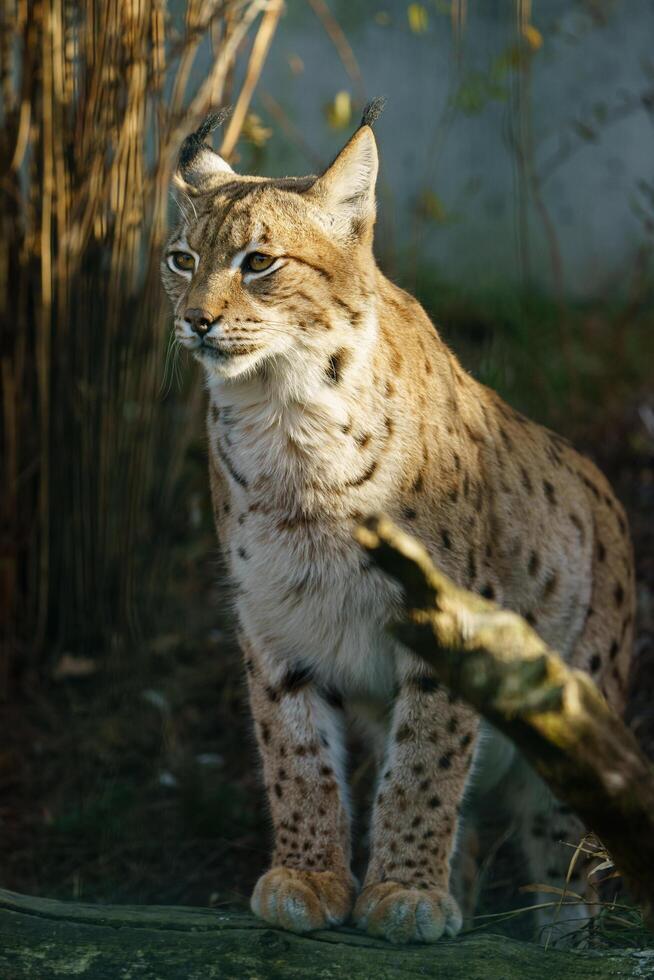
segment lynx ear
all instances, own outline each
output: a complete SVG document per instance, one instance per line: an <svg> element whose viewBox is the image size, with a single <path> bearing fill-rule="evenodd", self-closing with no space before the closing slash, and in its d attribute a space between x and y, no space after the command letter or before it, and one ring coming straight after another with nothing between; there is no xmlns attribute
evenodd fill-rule
<svg viewBox="0 0 654 980"><path fill-rule="evenodd" d="M233 174L233 170L226 161L205 142L206 137L224 121L230 111L225 109L209 116L196 131L185 138L180 151L177 169L174 180L180 186L189 186L198 190L215 185L216 181L225 175Z"/></svg>
<svg viewBox="0 0 654 980"><path fill-rule="evenodd" d="M339 236L360 238L371 232L375 217L375 185L378 168L378 156L374 135L369 125L363 125L356 132L323 175L316 181L311 190L312 195L316 196L327 215L330 225Z"/></svg>

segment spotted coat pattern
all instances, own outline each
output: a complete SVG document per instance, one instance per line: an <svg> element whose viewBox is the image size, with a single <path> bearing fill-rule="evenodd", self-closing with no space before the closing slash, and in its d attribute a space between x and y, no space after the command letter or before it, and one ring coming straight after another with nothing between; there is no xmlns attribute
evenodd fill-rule
<svg viewBox="0 0 654 980"><path fill-rule="evenodd" d="M625 515L603 476L565 440L523 417L463 370L416 300L381 275L372 254L377 156L372 130L364 124L321 178L272 180L237 176L206 146L188 155L176 180L181 219L166 248L161 272L175 311L176 336L203 364L207 389L211 489L217 529L232 579L254 722L274 829L272 866L259 880L252 899L253 910L270 922L300 931L343 922L352 910L361 928L396 941L432 941L458 930L462 917L451 894L450 867L460 825L460 809L471 771L492 788L518 763L509 750L497 764L473 712L447 693L383 630L397 602L396 588L372 567L353 540L352 530L365 514L382 510L425 543L434 559L456 582L522 614L568 661L590 673L613 705L622 711L633 633L634 583L631 548ZM371 818L369 867L360 891L350 871L350 815L346 777L345 724L350 715L365 720L380 769ZM578 830L530 776L515 795L517 819L528 860L522 883L562 878L569 855L550 838ZM273 261L264 271L253 271L248 258L253 252ZM178 252L193 256L190 271L173 268Z"/></svg>

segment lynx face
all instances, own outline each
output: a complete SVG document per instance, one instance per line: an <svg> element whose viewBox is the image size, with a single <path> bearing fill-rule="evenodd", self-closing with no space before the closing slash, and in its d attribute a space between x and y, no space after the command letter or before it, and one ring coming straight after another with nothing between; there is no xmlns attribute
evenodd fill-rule
<svg viewBox="0 0 654 980"><path fill-rule="evenodd" d="M166 245L162 261L162 280L174 306L176 338L202 363L209 376L235 378L279 360L290 362L297 373L323 364L340 339L351 341L352 333L363 321L362 301L373 264L371 241L374 218L374 183L377 166L375 144L369 129L359 131L323 177L279 180L236 176L218 156L203 143L186 166L182 165L176 177L182 219Z"/></svg>

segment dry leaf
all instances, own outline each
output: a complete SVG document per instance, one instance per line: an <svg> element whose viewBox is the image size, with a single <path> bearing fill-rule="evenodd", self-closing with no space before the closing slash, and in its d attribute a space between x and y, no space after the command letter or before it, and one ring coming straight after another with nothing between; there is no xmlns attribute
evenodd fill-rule
<svg viewBox="0 0 654 980"><path fill-rule="evenodd" d="M588 874L589 879L593 875L600 871L611 869L614 867L613 861L609 860L605 860L593 868Z"/></svg>
<svg viewBox="0 0 654 980"><path fill-rule="evenodd" d="M81 656L75 656L67 653L62 655L54 669L52 675L55 680L59 680L69 678L74 678L87 677L95 673L98 669L98 663L94 660L90 658Z"/></svg>
<svg viewBox="0 0 654 980"><path fill-rule="evenodd" d="M535 51L541 49L543 42L543 36L533 25L527 24L522 28L522 33L530 48Z"/></svg>
<svg viewBox="0 0 654 980"><path fill-rule="evenodd" d="M299 55L295 54L290 54L287 60L292 73L295 75L303 74L304 70L304 63L302 59Z"/></svg>
<svg viewBox="0 0 654 980"><path fill-rule="evenodd" d="M259 148L264 147L273 134L272 128L265 126L260 116L253 112L249 112L243 124L242 132L243 138L247 140Z"/></svg>
<svg viewBox="0 0 654 980"><path fill-rule="evenodd" d="M426 32L428 28L428 13L425 7L421 4L415 3L411 3L407 9L407 15L410 28L412 32L417 34Z"/></svg>
<svg viewBox="0 0 654 980"><path fill-rule="evenodd" d="M565 889L550 885L542 884L531 884L520 887L519 891L524 893L529 892L536 892L557 895L566 898L572 898L582 902L585 901L583 897L577 893L569 889Z"/></svg>
<svg viewBox="0 0 654 980"><path fill-rule="evenodd" d="M352 117L352 103L349 91L342 90L337 93L333 101L326 106L325 112L327 120L330 126L335 129L341 129L346 128L350 124Z"/></svg>

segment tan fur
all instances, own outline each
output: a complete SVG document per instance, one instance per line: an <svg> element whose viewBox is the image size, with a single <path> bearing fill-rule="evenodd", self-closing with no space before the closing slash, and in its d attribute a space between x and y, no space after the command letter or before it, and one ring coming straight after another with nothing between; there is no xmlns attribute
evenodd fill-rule
<svg viewBox="0 0 654 980"><path fill-rule="evenodd" d="M478 720L466 706L449 697L384 630L397 596L394 586L370 566L352 539L352 528L367 513L383 510L425 542L435 560L455 581L523 614L571 663L589 671L616 709L622 711L633 633L634 584L631 548L624 513L601 474L562 439L521 416L463 370L416 301L382 276L371 253L377 153L371 129L363 125L323 177L281 181L236 177L202 150L200 166L187 165L177 177L183 216L166 250L184 249L200 260L192 276L175 273L164 258L163 278L175 308L176 336L206 367L211 486L218 532L234 584L252 709L275 832L272 866L254 890L253 909L268 921L299 931L345 921L356 891L350 871L349 814L345 773L344 726L348 714L365 718L381 765L373 812L369 868L354 914L362 928L397 941L432 941L460 927L461 915L450 893L450 864L456 841L461 803L474 759L479 785L496 786L511 766L522 772L510 748L497 755L494 735L477 740ZM564 873L570 851L542 846L545 811L554 808L562 835L578 829L529 775L515 801L529 868L515 886ZM248 249L280 257L277 271L253 278L240 265ZM201 343L184 312L200 308L212 325Z"/></svg>

